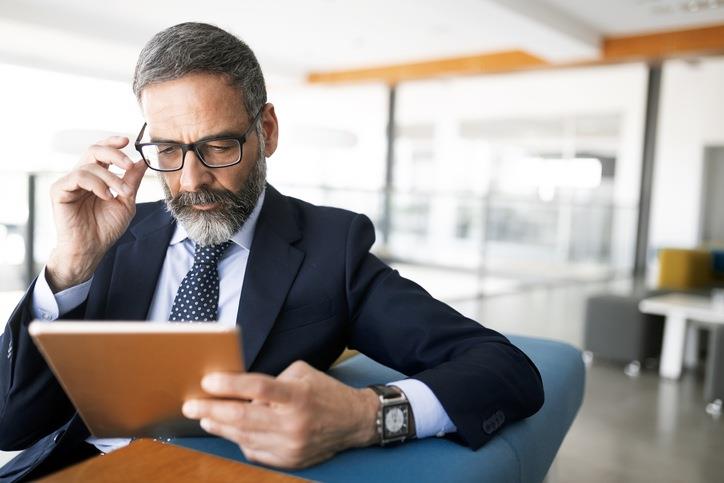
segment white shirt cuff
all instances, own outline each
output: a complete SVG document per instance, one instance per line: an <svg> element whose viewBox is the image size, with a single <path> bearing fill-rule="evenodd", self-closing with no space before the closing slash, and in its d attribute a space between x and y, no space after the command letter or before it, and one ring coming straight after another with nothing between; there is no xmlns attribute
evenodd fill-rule
<svg viewBox="0 0 724 483"><path fill-rule="evenodd" d="M49 321L55 320L73 310L86 300L89 292L92 279L54 294L50 288L46 276L45 266L37 279L33 292L32 301L32 311L34 318Z"/></svg>
<svg viewBox="0 0 724 483"><path fill-rule="evenodd" d="M398 387L403 391L409 402L413 413L415 423L416 437L420 439L432 436L436 436L440 437L447 433L456 432L457 428L450 419L437 398L429 387L421 381L414 379L406 379L386 384Z"/></svg>
<svg viewBox="0 0 724 483"><path fill-rule="evenodd" d="M84 441L93 445L101 452L107 454L126 446L132 441L132 438L99 438L91 436Z"/></svg>

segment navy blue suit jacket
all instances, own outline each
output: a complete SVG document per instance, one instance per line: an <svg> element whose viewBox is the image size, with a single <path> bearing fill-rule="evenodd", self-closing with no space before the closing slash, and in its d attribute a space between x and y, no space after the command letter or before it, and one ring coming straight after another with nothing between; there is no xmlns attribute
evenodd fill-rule
<svg viewBox="0 0 724 483"><path fill-rule="evenodd" d="M505 424L534 414L543 403L542 379L533 363L502 335L462 316L368 252L374 241L374 228L366 216L334 208L319 207L283 195L269 185L249 256L237 319L242 329L245 364L248 370L277 374L299 358L321 370L327 370L346 347L354 348L375 360L425 383L435 394L458 429L457 438L474 449L480 447ZM36 476L85 457L87 429L26 332L31 318L32 285L10 318L0 343L0 450L29 449L0 471L7 479ZM110 320L145 320L175 223L162 201L139 205L130 227L105 256L96 271L86 302L63 318Z"/></svg>

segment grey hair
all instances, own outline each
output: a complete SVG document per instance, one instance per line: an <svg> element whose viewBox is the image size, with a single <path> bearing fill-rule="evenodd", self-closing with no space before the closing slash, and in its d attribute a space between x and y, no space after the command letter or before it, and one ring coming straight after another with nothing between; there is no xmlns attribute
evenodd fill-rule
<svg viewBox="0 0 724 483"><path fill-rule="evenodd" d="M141 50L135 69L133 81L133 91L139 101L144 88L151 84L178 79L188 74L200 72L223 75L231 84L239 89L248 117L252 119L267 101L265 82L261 68L252 50L242 40L220 28L206 23L187 22L170 27L156 34ZM261 117L257 125L257 131L261 123Z"/></svg>

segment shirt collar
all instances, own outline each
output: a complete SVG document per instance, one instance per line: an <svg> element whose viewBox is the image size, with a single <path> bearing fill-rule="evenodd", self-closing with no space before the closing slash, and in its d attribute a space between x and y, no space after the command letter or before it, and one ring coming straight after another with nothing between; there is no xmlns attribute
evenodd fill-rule
<svg viewBox="0 0 724 483"><path fill-rule="evenodd" d="M260 195L252 212L242 226L231 238L234 243L248 250L250 250L259 214L264 201L266 189L265 187ZM176 223L176 228L170 242L171 247L188 239L187 232L180 223Z"/></svg>

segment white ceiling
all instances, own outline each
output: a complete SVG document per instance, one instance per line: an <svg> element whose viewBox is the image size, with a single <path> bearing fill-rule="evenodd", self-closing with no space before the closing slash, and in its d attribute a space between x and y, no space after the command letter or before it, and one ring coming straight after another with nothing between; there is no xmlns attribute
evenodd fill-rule
<svg viewBox="0 0 724 483"><path fill-rule="evenodd" d="M577 0L545 0L550 5L567 12L598 30L610 35L621 35L677 29L718 24L724 23L724 0Z"/></svg>
<svg viewBox="0 0 724 483"><path fill-rule="evenodd" d="M129 78L139 50L154 33L178 22L192 20L215 23L237 34L255 50L268 77L275 79L302 79L308 72L363 67L506 50L522 50L549 60L560 62L596 58L602 36L720 23L724 23L724 0L447 0L368 0L353 2L346 0L238 0L134 0L112 1L70 0L5 0L0 3L0 62L10 62L124 80Z"/></svg>

